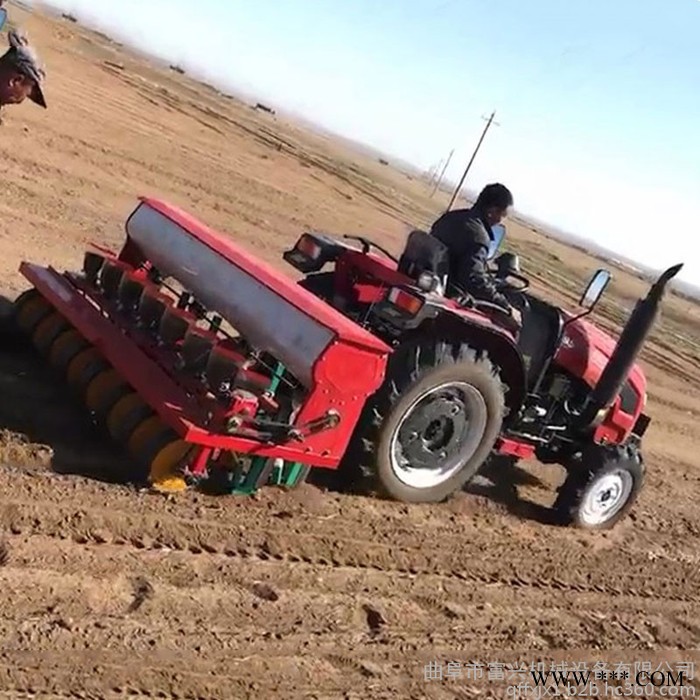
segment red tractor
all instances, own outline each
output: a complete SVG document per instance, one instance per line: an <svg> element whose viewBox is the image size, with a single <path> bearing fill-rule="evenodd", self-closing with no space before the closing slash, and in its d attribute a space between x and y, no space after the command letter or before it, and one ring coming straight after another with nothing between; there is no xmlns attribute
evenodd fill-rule
<svg viewBox="0 0 700 700"><path fill-rule="evenodd" d="M442 243L423 231L413 231L399 260L363 237L304 234L283 258L306 276L298 283L392 346L384 383L366 404L342 466L348 474L360 468L362 477L370 477L387 497L410 502L441 501L467 484L493 455L505 455L514 461L535 457L543 463L563 465L568 472L552 509L560 522L595 529L611 527L631 508L642 486L645 470L640 444L651 419L645 413L647 399L645 374L635 360L654 322L665 287L683 266L669 268L635 309L617 343L587 320L612 278L607 270L596 270L581 297L577 315L557 307L530 293L517 256L506 252L497 257L492 272L497 286L522 313L522 327L517 329L500 307L475 299L449 284L449 253ZM505 235L505 228L497 225L490 257L492 261ZM361 250L347 242L354 239L361 244Z"/></svg>
<svg viewBox="0 0 700 700"><path fill-rule="evenodd" d="M446 253L440 242L422 231L412 232L398 261L360 237L360 249L346 240L304 233L284 259L307 276L298 284L177 206L144 196L126 221L126 239L120 251L87 251L80 272L62 271L24 261L19 269L32 286L16 300L14 322L48 363L66 379L101 428L133 458L128 479L170 493L207 481L241 495L270 484L293 488L304 481L312 468L333 470L344 479L364 473L384 495L407 502L439 502L466 485L493 455L563 464L569 471L554 508L564 522L590 528L610 527L632 506L645 474L639 444L647 428L645 376L634 361L656 315L665 286L682 266L667 270L635 309L617 343L586 321L611 278L599 269L581 297L582 312L573 316L529 293L515 256L503 253L495 262L494 278L522 310L523 328L515 331L498 309L451 289Z"/></svg>

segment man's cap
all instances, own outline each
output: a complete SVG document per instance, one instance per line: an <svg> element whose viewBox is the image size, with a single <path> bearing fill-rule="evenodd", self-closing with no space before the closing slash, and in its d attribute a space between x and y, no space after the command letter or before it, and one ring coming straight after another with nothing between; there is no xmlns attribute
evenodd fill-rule
<svg viewBox="0 0 700 700"><path fill-rule="evenodd" d="M1 62L9 65L33 81L34 85L29 97L33 101L42 107L47 108L42 88L42 84L45 78L45 71L36 52L29 44L27 36L19 33L15 30L11 30L8 34L10 49L0 58Z"/></svg>

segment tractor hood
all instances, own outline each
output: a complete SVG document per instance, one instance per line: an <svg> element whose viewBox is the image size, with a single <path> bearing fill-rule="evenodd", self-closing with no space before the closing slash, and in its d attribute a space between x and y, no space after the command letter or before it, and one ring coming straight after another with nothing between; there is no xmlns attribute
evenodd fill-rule
<svg viewBox="0 0 700 700"><path fill-rule="evenodd" d="M575 376L581 379L591 388L595 387L614 353L617 345L617 341L594 324L582 318L574 321L568 325L564 333L560 347L555 357L555 362ZM640 397L645 398L647 382L643 370L639 364L635 362L632 366L628 376L628 380L634 392Z"/></svg>

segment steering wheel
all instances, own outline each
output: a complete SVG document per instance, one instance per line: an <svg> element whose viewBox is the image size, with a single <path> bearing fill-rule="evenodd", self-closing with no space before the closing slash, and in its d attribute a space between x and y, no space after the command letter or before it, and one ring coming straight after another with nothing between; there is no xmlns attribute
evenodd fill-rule
<svg viewBox="0 0 700 700"><path fill-rule="evenodd" d="M498 291L502 293L514 307L519 309L523 315L530 310L530 304L529 300L524 292L529 288L530 284L528 279L519 273L513 272L509 272L506 276L498 276L494 275L493 279ZM517 286L512 284L508 279L512 278L522 283Z"/></svg>
<svg viewBox="0 0 700 700"><path fill-rule="evenodd" d="M518 293L526 291L530 285L529 279L518 273L511 272L505 277L494 276L495 282L500 291L505 291L509 290ZM521 285L516 286L509 282L510 277L521 282Z"/></svg>

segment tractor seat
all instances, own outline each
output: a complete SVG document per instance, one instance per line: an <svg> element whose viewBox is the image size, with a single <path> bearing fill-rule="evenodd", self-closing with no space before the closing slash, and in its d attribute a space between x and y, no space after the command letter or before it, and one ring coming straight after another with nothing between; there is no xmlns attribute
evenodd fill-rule
<svg viewBox="0 0 700 700"><path fill-rule="evenodd" d="M429 272L436 276L439 280L437 292L444 295L447 287L449 271L449 251L443 243L433 236L423 230L414 230L408 236L406 245L398 263L398 271L417 281L422 272Z"/></svg>

